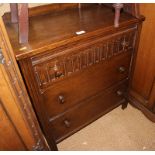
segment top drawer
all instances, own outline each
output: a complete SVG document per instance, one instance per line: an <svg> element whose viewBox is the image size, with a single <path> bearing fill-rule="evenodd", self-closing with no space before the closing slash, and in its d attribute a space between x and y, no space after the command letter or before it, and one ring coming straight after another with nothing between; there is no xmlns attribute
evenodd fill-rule
<svg viewBox="0 0 155 155"><path fill-rule="evenodd" d="M53 84L73 74L98 63L114 57L119 54L126 52L130 50L133 50L135 42L136 33L136 28L132 28L127 30L116 33L93 41L89 41L83 45L77 46L71 49L67 49L67 50L64 49L60 51L52 51L48 52L43 55L36 56L32 58L31 59L33 67L33 69L37 83L41 92L43 91Z"/></svg>

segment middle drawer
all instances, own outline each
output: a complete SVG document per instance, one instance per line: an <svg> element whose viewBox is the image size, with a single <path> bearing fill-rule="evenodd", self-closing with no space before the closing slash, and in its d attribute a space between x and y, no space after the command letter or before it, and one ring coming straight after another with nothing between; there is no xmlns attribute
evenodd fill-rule
<svg viewBox="0 0 155 155"><path fill-rule="evenodd" d="M129 69L131 56L131 52L126 52L124 53L116 56L116 57L89 67L81 72L75 74L65 79L58 82L52 86L47 89L42 95L43 95L44 105L49 118L55 117L57 115L65 111L69 108L82 101L102 91L116 83L126 78L128 78Z"/></svg>

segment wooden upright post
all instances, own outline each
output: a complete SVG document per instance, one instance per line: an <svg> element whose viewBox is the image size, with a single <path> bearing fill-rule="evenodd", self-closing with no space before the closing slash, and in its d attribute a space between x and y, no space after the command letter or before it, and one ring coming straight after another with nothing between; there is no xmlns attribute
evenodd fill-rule
<svg viewBox="0 0 155 155"><path fill-rule="evenodd" d="M18 19L19 23L19 42L22 43L27 43L28 41L29 26L28 13L28 4L24 3L26 4L19 3L18 6L18 15L19 21Z"/></svg>
<svg viewBox="0 0 155 155"><path fill-rule="evenodd" d="M115 8L115 16L114 23L114 27L118 27L119 25L120 12L123 7L123 4L121 3L116 3L112 6Z"/></svg>
<svg viewBox="0 0 155 155"><path fill-rule="evenodd" d="M18 21L18 8L17 3L10 3L11 19L12 24L13 23L17 23Z"/></svg>

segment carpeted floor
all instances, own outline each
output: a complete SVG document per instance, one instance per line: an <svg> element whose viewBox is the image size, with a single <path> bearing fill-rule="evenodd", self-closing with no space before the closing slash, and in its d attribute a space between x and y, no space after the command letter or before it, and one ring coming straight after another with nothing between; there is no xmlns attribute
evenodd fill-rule
<svg viewBox="0 0 155 155"><path fill-rule="evenodd" d="M155 150L155 124L150 121L138 110L129 105L124 111L119 107L110 112L91 124L81 130L58 144L58 149L61 151L67 151L71 150L73 151L80 150L78 151L91 150Z"/></svg>

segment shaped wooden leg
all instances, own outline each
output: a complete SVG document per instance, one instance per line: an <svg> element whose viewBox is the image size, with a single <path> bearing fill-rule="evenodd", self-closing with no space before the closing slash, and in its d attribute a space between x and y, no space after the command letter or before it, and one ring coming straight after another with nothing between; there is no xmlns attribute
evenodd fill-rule
<svg viewBox="0 0 155 155"><path fill-rule="evenodd" d="M11 17L11 22L13 23L17 23L18 21L18 10L17 3L10 3L10 7Z"/></svg>
<svg viewBox="0 0 155 155"><path fill-rule="evenodd" d="M18 5L18 15L19 21L18 19L19 23L19 42L22 43L27 43L28 41L28 32L29 28L28 13L28 4L24 4L20 3Z"/></svg>
<svg viewBox="0 0 155 155"><path fill-rule="evenodd" d="M112 6L115 8L115 16L114 23L114 27L119 27L119 24L120 12L123 7L123 4L121 3L116 3Z"/></svg>
<svg viewBox="0 0 155 155"><path fill-rule="evenodd" d="M126 103L123 103L121 108L123 109L123 110L127 108L128 104L128 101L124 102Z"/></svg>

